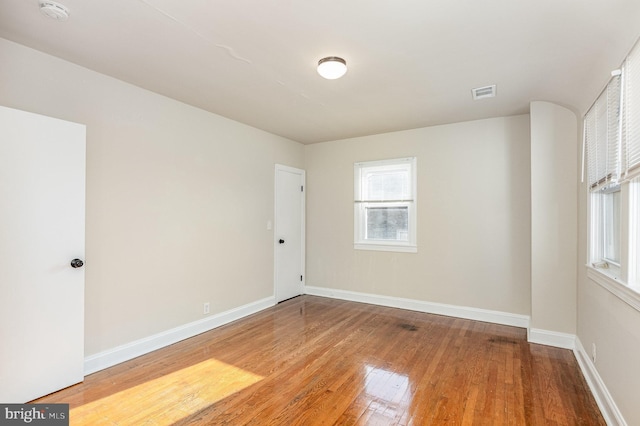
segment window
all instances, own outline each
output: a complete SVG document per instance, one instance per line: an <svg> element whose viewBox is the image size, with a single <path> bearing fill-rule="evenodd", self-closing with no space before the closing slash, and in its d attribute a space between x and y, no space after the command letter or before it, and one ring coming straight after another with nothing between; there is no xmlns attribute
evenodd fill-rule
<svg viewBox="0 0 640 426"><path fill-rule="evenodd" d="M621 260L621 224L622 220L621 213L621 185L616 185L611 187L592 193L591 200L592 224L592 257L593 265L600 268L611 269L614 275L619 275L619 271Z"/></svg>
<svg viewBox="0 0 640 426"><path fill-rule="evenodd" d="M354 163L354 245L356 249L412 252L417 252L416 239L416 158L411 158Z"/></svg>
<svg viewBox="0 0 640 426"><path fill-rule="evenodd" d="M637 177L630 182L630 207L629 251L629 266L628 281L630 285L640 289L640 177Z"/></svg>
<svg viewBox="0 0 640 426"><path fill-rule="evenodd" d="M620 70L614 73L608 85L584 117L584 151L587 160L588 182L591 195L589 199L590 229L590 265L619 283L623 283L640 292L640 45L636 45L624 62Z"/></svg>
<svg viewBox="0 0 640 426"><path fill-rule="evenodd" d="M620 263L620 224L621 220L620 215L621 211L620 206L621 195L619 186L615 186L611 191L607 192L602 195L603 200L602 204L603 210L603 221L604 229L602 230L603 238L602 255L603 259L618 266Z"/></svg>

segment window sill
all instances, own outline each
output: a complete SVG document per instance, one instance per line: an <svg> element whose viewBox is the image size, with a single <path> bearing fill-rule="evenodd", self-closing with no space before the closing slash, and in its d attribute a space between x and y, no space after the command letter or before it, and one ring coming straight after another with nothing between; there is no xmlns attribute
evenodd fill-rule
<svg viewBox="0 0 640 426"><path fill-rule="evenodd" d="M628 286L613 275L603 270L595 268L590 265L587 265L587 277L589 278L607 290L638 311L640 311L640 288L632 287Z"/></svg>
<svg viewBox="0 0 640 426"><path fill-rule="evenodd" d="M417 253L417 246L401 246L397 245L377 244L370 244L354 243L354 249L359 250L381 251L394 252Z"/></svg>

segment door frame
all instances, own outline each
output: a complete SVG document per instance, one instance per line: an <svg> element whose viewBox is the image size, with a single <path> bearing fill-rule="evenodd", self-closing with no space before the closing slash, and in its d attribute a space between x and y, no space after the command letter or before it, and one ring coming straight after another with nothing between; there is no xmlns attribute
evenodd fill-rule
<svg viewBox="0 0 640 426"><path fill-rule="evenodd" d="M305 170L279 164L275 164L274 181L274 217L273 240L274 264L274 300L279 304L278 295L278 271L279 253L278 246L279 244L277 240L278 236L278 183L278 173L283 172L298 174L301 178L301 184L303 188L301 200L301 221L300 238L301 250L300 269L302 274L301 287L301 294L305 293L306 274L305 265L306 254L305 250L306 244L306 223L305 219L306 215L306 172Z"/></svg>

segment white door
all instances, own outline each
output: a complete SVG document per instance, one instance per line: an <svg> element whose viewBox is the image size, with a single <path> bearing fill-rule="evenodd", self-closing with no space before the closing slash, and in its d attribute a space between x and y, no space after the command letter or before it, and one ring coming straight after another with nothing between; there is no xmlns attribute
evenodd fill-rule
<svg viewBox="0 0 640 426"><path fill-rule="evenodd" d="M74 259L84 260L85 198L85 126L0 106L0 401L4 403L23 403L79 382L83 380L84 344L84 270L77 261L73 268L71 264Z"/></svg>
<svg viewBox="0 0 640 426"><path fill-rule="evenodd" d="M305 174L303 170L280 165L276 165L275 180L275 227L274 231L275 243L275 291L276 303L302 294L303 290L304 268L304 231L305 227L304 216L304 205L305 199L304 194Z"/></svg>

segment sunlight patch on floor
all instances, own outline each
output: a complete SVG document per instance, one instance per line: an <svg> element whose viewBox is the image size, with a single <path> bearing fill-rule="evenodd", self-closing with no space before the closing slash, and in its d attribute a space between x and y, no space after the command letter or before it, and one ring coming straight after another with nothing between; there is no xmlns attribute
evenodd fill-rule
<svg viewBox="0 0 640 426"><path fill-rule="evenodd" d="M214 359L210 359L202 362L81 406L70 410L70 425L169 425L261 380L263 377Z"/></svg>

